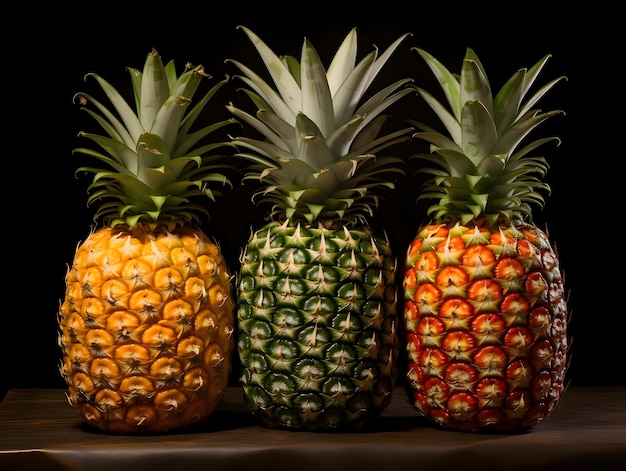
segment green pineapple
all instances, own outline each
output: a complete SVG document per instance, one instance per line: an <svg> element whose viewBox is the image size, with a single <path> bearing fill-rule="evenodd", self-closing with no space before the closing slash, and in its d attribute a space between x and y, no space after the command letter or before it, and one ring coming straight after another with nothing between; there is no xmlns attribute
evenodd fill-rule
<svg viewBox="0 0 626 471"><path fill-rule="evenodd" d="M75 96L106 134L101 135L85 132L79 134L104 152L85 146L74 150L100 163L99 167L81 167L76 172L93 174L93 182L88 188L88 204L98 204L95 218L102 221L78 247L66 277L66 293L59 310L59 341L63 356L60 371L67 384L69 401L89 425L102 430L123 433L152 433L184 428L203 422L214 412L228 384L234 346L234 305L232 280L219 247L195 224L209 213L201 199L221 196L219 187L230 183L224 173L229 168L214 151L232 143L207 140L214 132L235 120L230 119L194 129L194 122L226 80L217 83L192 107L191 100L202 80L210 77L201 66L188 66L178 77L173 61L165 65L157 51L150 52L142 71L130 67L136 110L103 78L92 73L86 77L95 79L111 103L110 109L89 94L80 93Z"/></svg>
<svg viewBox="0 0 626 471"><path fill-rule="evenodd" d="M376 155L383 149L409 139L412 127L378 137L388 116L380 113L411 92L406 79L387 85L362 103L363 95L406 34L397 39L380 57L376 49L356 64L357 34L354 29L346 36L327 71L309 40L304 41L300 62L292 56L277 57L249 28L241 27L258 51L275 84L274 89L246 65L230 60L244 74L238 77L249 87L245 91L258 109L254 116L230 104L230 111L265 137L265 141L243 136L232 138L240 151L237 156L253 164L245 171L244 180L255 180L259 186L253 201L269 205L268 224L253 232L242 255L238 292L238 350L242 369L240 377L246 402L255 417L267 427L310 431L361 428L388 406L398 371L396 361L399 349L397 302L396 263L387 238L367 224L377 208L383 190L394 188L394 178L404 175L404 161L398 157Z"/></svg>
<svg viewBox="0 0 626 471"><path fill-rule="evenodd" d="M526 429L547 417L556 406L565 388L568 344L567 333L567 307L559 261L546 233L533 223L532 205L544 206L544 195L551 188L543 179L548 167L545 157L533 155L537 148L549 142L560 142L557 137L541 138L520 146L537 126L562 112L558 110L543 112L534 106L563 77L559 77L542 86L531 97L527 95L550 56L546 56L529 69L521 69L511 77L494 97L485 70L473 50L467 49L460 76L451 73L429 53L417 49L440 83L447 101L447 107L421 88L418 92L441 119L447 133L442 133L422 123L413 123L420 131L415 136L430 143L430 153L416 156L437 166L421 170L432 175L418 198L435 201L426 211L433 219L420 227L407 252L404 284L406 343L408 358L407 383L410 400L422 415L445 428L472 431L488 430L505 431Z"/></svg>

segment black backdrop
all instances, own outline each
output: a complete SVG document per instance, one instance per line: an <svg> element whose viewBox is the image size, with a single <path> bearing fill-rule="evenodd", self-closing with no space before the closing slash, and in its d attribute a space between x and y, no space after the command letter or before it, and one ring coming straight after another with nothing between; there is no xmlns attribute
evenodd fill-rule
<svg viewBox="0 0 626 471"><path fill-rule="evenodd" d="M225 59L232 58L261 67L254 49L237 25L249 26L277 52L299 56L304 37L313 43L326 65L351 27L358 27L360 58L375 45L383 49L403 33L412 32L380 75L385 80L412 77L429 90L437 90L431 74L411 46L425 48L452 70L459 71L466 46L475 49L497 90L519 67L530 67L548 52L553 56L539 78L542 83L563 74L569 79L559 84L539 103L544 110L562 108L566 115L553 117L538 132L562 137L561 147L546 145L543 150L551 165L548 181L553 191L535 222L546 225L558 251L570 296L571 365L567 374L572 385L624 384L622 344L626 328L621 267L621 206L618 158L622 158L620 120L615 118L624 94L616 71L618 30L612 27L617 13L597 2L585 11L544 11L541 5L518 4L526 9L502 11L466 5L455 11L446 1L437 6L421 2L392 4L359 2L303 3L279 8L259 5L272 2L233 2L220 7L177 3L163 10L153 6L132 7L109 2L86 8L51 5L29 11L18 5L18 13L4 21L13 24L11 36L4 35L5 117L9 132L4 135L9 155L5 155L3 246L5 264L2 302L0 397L10 388L64 387L57 369L61 355L57 343L57 309L64 290L64 274L77 244L87 235L92 223L92 210L86 207L86 179L74 178L74 169L86 162L70 151L80 144L77 131L93 124L72 100L75 91L97 92L94 81L83 82L84 73L95 72L122 88L130 85L126 66L141 68L148 52L155 47L166 61L174 58L179 70L186 62L201 63L216 79L238 73ZM250 202L251 188L239 186L210 208L212 219L203 226L220 244L234 271L251 228L264 222ZM420 221L422 208L415 204L416 184L408 178L388 198L374 220L388 231L399 259ZM396 120L405 115L437 123L419 98L411 98L390 109ZM220 92L210 112L219 117L230 117L223 106L229 101L248 106L235 81L226 93ZM420 144L396 152L416 152Z"/></svg>

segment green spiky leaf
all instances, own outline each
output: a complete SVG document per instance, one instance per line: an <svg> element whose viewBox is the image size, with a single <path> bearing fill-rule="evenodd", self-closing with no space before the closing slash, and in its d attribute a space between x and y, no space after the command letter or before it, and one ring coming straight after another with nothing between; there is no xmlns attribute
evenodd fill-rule
<svg viewBox="0 0 626 471"><path fill-rule="evenodd" d="M441 103L430 93L418 87L417 91L440 119L447 133L443 133L422 123L411 121L420 131L413 136L430 143L430 154L417 154L413 157L437 164L438 168L422 168L422 172L431 175L431 179L426 182L418 199L434 200L426 212L437 221L468 223L475 220L485 220L489 225L506 224L514 220L527 221L533 218L531 206L543 207L544 199L542 192L549 193L551 188L544 180L548 167L544 157L529 155L540 146L552 141L560 143L557 137L542 138L527 142L531 133L549 118L563 112L559 110L543 112L533 107L564 76L550 81L528 98L531 88L550 56L545 56L528 70L520 69L504 85L493 98L491 86L484 68L474 51L467 48L459 76L454 74L430 54L420 49L415 48L434 74L442 90L447 103Z"/></svg>
<svg viewBox="0 0 626 471"><path fill-rule="evenodd" d="M100 152L88 147L78 147L73 151L98 160L103 167L80 166L76 173L93 174L93 182L88 188L88 205L98 205L94 219L100 218L108 225L126 224L132 227L140 223L155 225L167 222L186 224L198 222L200 215L208 216L207 208L193 200L198 196L213 198L221 192L210 187L231 184L223 172L234 167L221 162L225 155L212 153L219 148L232 146L232 142L216 140L207 142L208 136L234 121L229 119L194 128L194 124L216 92L227 82L228 78L217 83L195 104L192 99L202 80L208 77L202 66L188 67L178 76L173 62L164 65L158 53L153 50L147 57L142 71L129 67L135 106L135 110L110 83L95 73L88 74L85 78L94 78L110 102L110 107L88 94L81 92L74 95L85 110L104 131L103 135L82 131L79 136L88 139L104 151Z"/></svg>
<svg viewBox="0 0 626 471"><path fill-rule="evenodd" d="M261 75L237 60L229 60L243 75L237 76L248 88L243 90L257 108L255 115L231 105L226 106L229 111L264 136L265 141L249 136L236 136L231 139L237 147L250 152L239 152L234 156L253 162L244 175L244 181L257 179L261 189L254 195L257 202L271 205L270 218L306 224L319 223L328 227L344 224L349 225L368 220L383 190L393 188L395 179L404 172L404 160L377 154L386 148L409 139L412 127L382 134L386 117L382 113L394 103L413 92L408 79L399 80L376 91L366 100L365 95L382 68L407 35L399 36L381 55L376 49L357 62L357 37L355 28L343 39L327 70L312 43L305 39L302 46L300 59L274 53L251 29L240 27L254 45L273 83L269 84Z"/></svg>

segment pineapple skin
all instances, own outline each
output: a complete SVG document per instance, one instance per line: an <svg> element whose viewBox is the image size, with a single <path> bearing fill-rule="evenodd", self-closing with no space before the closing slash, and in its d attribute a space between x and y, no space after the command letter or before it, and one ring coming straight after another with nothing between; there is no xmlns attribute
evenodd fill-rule
<svg viewBox="0 0 626 471"><path fill-rule="evenodd" d="M201 423L214 413L228 383L234 345L234 301L231 295L231 279L219 247L197 228L158 226L153 230L141 223L134 229L105 227L91 233L78 248L66 275L66 292L59 309L59 344L62 350L60 371L68 386L68 401L91 427L107 431L122 433L150 433L165 432Z"/></svg>
<svg viewBox="0 0 626 471"><path fill-rule="evenodd" d="M558 259L546 233L533 224L520 223L492 232L484 228L466 227L458 223L450 228L444 224L432 224L421 227L407 250L404 283L404 332L407 358L406 386L409 401L421 415L442 428L463 431L513 432L526 430L547 418L557 405L565 389L568 343L566 328L568 316L563 280Z"/></svg>
<svg viewBox="0 0 626 471"><path fill-rule="evenodd" d="M362 428L378 417L389 404L398 372L396 361L399 353L397 302L398 288L395 278L396 266L388 240L377 237L367 228L331 229L296 226L271 222L251 235L241 259L238 307L238 349L242 368L240 378L246 404L256 418L268 428L311 431L336 431Z"/></svg>

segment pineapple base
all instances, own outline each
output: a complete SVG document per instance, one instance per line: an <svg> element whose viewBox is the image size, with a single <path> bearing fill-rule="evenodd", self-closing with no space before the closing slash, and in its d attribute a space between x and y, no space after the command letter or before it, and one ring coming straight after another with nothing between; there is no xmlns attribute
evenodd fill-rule
<svg viewBox="0 0 626 471"><path fill-rule="evenodd" d="M377 237L366 229L357 230L298 227L272 222L252 235L241 258L238 312L238 350L242 368L240 379L247 405L255 417L266 427L296 431L333 431L362 428L388 407L398 372L396 362L399 351L397 330L395 263L387 240Z"/></svg>
<svg viewBox="0 0 626 471"><path fill-rule="evenodd" d="M532 224L504 227L492 232L483 227L432 225L421 227L407 252L404 285L405 300L404 312L407 365L406 379L409 400L420 414L443 428L464 431L494 431L509 432L527 429L545 419L557 405L565 389L566 358L568 349L567 328L568 314L559 262L546 234Z"/></svg>
<svg viewBox="0 0 626 471"><path fill-rule="evenodd" d="M218 246L199 230L191 228L178 228L170 230L164 225L153 230L144 226L133 229L105 227L91 234L78 248L66 276L66 292L59 311L59 342L63 355L60 371L68 386L68 400L90 426L110 432L127 433L155 433L184 428L203 422L214 412L228 384L234 346L234 302L231 295L231 279Z"/></svg>

